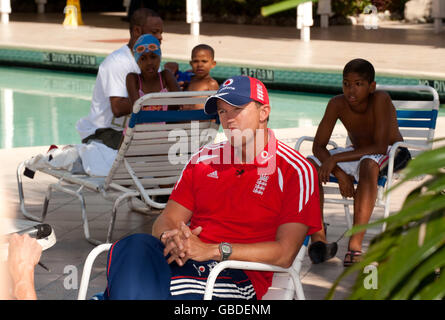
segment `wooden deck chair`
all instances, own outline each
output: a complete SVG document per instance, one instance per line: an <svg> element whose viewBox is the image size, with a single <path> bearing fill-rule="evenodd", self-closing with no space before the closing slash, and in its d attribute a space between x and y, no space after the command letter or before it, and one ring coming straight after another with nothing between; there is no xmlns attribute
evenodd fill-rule
<svg viewBox="0 0 445 320"><path fill-rule="evenodd" d="M437 91L433 87L418 85L407 86L389 85L378 85L377 89L396 93L401 92L430 99L422 101L416 100L393 100L393 103L396 108L399 128L404 140L403 142L398 142L393 145L389 155L388 174L380 178L378 182L378 193L375 207L380 207L384 209L384 218L388 217L390 213L390 193L386 193L393 183L393 180L398 179L398 174L394 172L394 159L397 148L407 147L414 159L420 153L431 149L433 140L440 101ZM340 204L344 206L345 215L348 228L352 228L352 221L349 206L353 204L353 199L341 197L336 179L331 176L330 183L326 184L323 188L325 195L325 203L329 203ZM304 141L313 141L314 137L303 136L299 138L295 146L296 151L300 149L301 145ZM338 144L333 141L329 141L329 145L335 148ZM385 230L386 224L381 228ZM350 144L347 138L346 144Z"/></svg>
<svg viewBox="0 0 445 320"><path fill-rule="evenodd" d="M269 288L267 293L263 296L263 300L291 300L296 297L299 300L305 300L304 292L300 278L300 273L303 260L306 255L308 245L310 237L307 236L296 257L291 267L287 268L283 268L267 264L232 260L223 261L217 264L210 273L207 282L204 296L204 300L211 300L214 288L216 278L222 270L229 268L234 269L252 270L263 271L269 271L274 272L272 286ZM98 246L91 251L87 257L84 265L78 293L78 300L85 300L87 295L88 288L92 267L96 258L102 253L108 251L113 244L107 243Z"/></svg>
<svg viewBox="0 0 445 320"><path fill-rule="evenodd" d="M199 148L205 144L213 142L219 126L216 115L208 116L203 110L183 111L141 111L141 105L168 105L199 104L204 103L205 99L216 91L206 91L204 92L186 92L154 93L145 95L135 102L129 124L115 160L107 177L92 177L88 175L80 175L72 174L66 170L44 169L38 171L58 178L57 182L48 186L41 217L37 217L29 213L26 209L22 178L24 170L24 162L20 163L17 170L17 178L20 203L20 208L24 216L32 220L43 222L46 216L53 189L73 196L80 201L82 214L84 233L87 240L96 245L102 242L90 237L85 201L83 193L84 189L95 192L107 199L116 199L112 207L106 242L111 242L117 209L123 200L129 201L135 197L143 201L146 206L162 209L166 204L157 202L152 197L158 195L169 195L174 184L178 179L184 166L190 158ZM130 208L134 206L129 202Z"/></svg>

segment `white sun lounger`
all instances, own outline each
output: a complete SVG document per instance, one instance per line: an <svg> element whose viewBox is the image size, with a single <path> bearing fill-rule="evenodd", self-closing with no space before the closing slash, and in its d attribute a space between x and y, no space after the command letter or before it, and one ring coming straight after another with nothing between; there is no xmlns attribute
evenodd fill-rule
<svg viewBox="0 0 445 320"><path fill-rule="evenodd" d="M48 206L53 190L60 191L73 196L80 201L85 238L96 246L102 242L90 237L85 201L83 191L86 189L97 193L106 199L117 198L112 206L111 214L106 242L111 242L117 209L123 200L129 200L129 204L132 209L131 199L136 197L144 202L146 206L161 209L165 207L165 203L156 202L152 197L158 195L169 195L183 168L193 153L205 144L213 142L219 126L216 116L206 115L203 110L183 111L141 111L141 105L167 105L200 104L204 103L205 99L216 91L207 91L203 92L188 92L154 93L145 95L135 102L129 124L115 160L107 177L93 177L86 175L76 175L66 170L46 169L37 170L59 179L57 183L49 184L43 206L41 218L34 216L26 210L22 178L24 170L24 162L20 163L17 170L17 178L20 203L20 208L24 216L35 221L43 222L47 214Z"/></svg>

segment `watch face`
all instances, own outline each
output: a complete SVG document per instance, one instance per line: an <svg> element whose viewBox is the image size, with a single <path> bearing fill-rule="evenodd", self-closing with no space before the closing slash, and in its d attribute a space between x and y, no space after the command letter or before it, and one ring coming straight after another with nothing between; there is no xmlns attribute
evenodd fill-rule
<svg viewBox="0 0 445 320"><path fill-rule="evenodd" d="M222 248L221 248L224 254L225 253L230 253L231 251L231 249L229 245L222 245Z"/></svg>

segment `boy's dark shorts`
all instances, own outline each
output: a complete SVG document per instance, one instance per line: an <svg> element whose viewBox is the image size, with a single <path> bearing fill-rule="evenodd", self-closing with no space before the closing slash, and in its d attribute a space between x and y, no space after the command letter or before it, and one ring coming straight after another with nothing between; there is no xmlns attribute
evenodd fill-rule
<svg viewBox="0 0 445 320"><path fill-rule="evenodd" d="M408 163L411 159L412 158L410 153L408 149L404 147L400 147L397 151L394 160L394 172L400 171L401 170L406 167ZM380 178L387 175L388 169L388 163L386 163L385 167L380 170L379 177Z"/></svg>
<svg viewBox="0 0 445 320"><path fill-rule="evenodd" d="M95 131L95 133L87 137L82 140L82 143L87 143L92 140L94 140L102 142L102 143L110 148L117 150L119 149L121 142L124 136L122 131L115 130L111 128L100 128Z"/></svg>

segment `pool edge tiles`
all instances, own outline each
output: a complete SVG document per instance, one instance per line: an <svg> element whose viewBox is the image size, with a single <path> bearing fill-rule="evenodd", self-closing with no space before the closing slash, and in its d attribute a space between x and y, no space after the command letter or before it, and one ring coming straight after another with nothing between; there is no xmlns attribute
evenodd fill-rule
<svg viewBox="0 0 445 320"><path fill-rule="evenodd" d="M59 50L29 49L0 46L0 64L31 67L48 68L72 71L87 72L96 72L100 64L105 58L107 54L100 54Z"/></svg>
<svg viewBox="0 0 445 320"><path fill-rule="evenodd" d="M255 77L263 81L270 89L303 91L336 94L341 92L341 85L342 81L341 70L329 70L305 68L288 68L272 66L268 67L234 63L226 63L222 59L211 72L212 77L219 81L235 75L247 75ZM107 55L81 51L51 50L0 46L0 64L56 69L72 71L95 73ZM409 85L426 84L431 86L437 90L441 99L441 103L445 103L445 78L424 76L384 74L379 73L376 77L377 83L388 85L394 84L401 85ZM170 61L177 61L181 70L186 70L190 68L189 62L184 60L168 58L163 58L163 63Z"/></svg>

